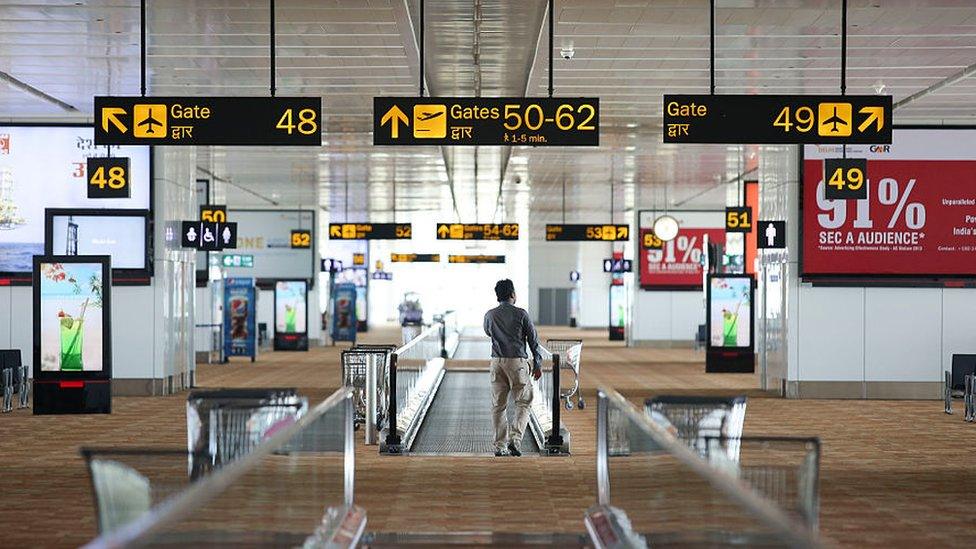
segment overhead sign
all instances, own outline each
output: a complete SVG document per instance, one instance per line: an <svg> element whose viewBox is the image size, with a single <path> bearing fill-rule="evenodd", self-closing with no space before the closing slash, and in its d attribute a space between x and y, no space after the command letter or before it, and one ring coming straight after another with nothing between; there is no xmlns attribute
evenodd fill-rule
<svg viewBox="0 0 976 549"><path fill-rule="evenodd" d="M642 232L641 245L643 249L661 249L664 245L664 241L660 238L651 230Z"/></svg>
<svg viewBox="0 0 976 549"><path fill-rule="evenodd" d="M353 266L361 266L365 265L365 254L361 253L353 253Z"/></svg>
<svg viewBox="0 0 976 549"><path fill-rule="evenodd" d="M402 253L391 253L391 262L397 263L398 262L410 263L421 262L429 262L436 263L440 262L440 254L424 254Z"/></svg>
<svg viewBox="0 0 976 549"><path fill-rule="evenodd" d="M494 264L501 263L505 263L505 255L448 255L449 263L474 263L478 264L485 263L490 263Z"/></svg>
<svg viewBox="0 0 976 549"><path fill-rule="evenodd" d="M826 158L824 162L825 199L854 199L861 200L867 198L867 183L866 178L867 162L866 158Z"/></svg>
<svg viewBox="0 0 976 549"><path fill-rule="evenodd" d="M300 229L296 230L292 230L290 242L293 249L306 249L311 247L312 238L310 230Z"/></svg>
<svg viewBox="0 0 976 549"><path fill-rule="evenodd" d="M227 209L226 205L209 205L200 205L199 209L200 211L200 221L217 222L227 222Z"/></svg>
<svg viewBox="0 0 976 549"><path fill-rule="evenodd" d="M329 238L335 240L379 240L412 239L412 224L408 223L331 223L329 227Z"/></svg>
<svg viewBox="0 0 976 549"><path fill-rule="evenodd" d="M321 146L321 99L316 97L156 97L100 96L94 98L95 145L304 145Z"/></svg>
<svg viewBox="0 0 976 549"><path fill-rule="evenodd" d="M753 223L751 207L726 207L725 228L726 232L733 232L748 233L752 231Z"/></svg>
<svg viewBox="0 0 976 549"><path fill-rule="evenodd" d="M131 194L129 162L129 157L88 157L87 162L87 173L88 182L87 189L87 197L90 199L129 198Z"/></svg>
<svg viewBox="0 0 976 549"><path fill-rule="evenodd" d="M521 97L499 98L374 97L373 122L374 145L466 145L599 146L599 98L565 98Z"/></svg>
<svg viewBox="0 0 976 549"><path fill-rule="evenodd" d="M757 221L758 237L757 243L759 249L782 249L786 247L786 221L775 221L762 220Z"/></svg>
<svg viewBox="0 0 976 549"><path fill-rule="evenodd" d="M495 224L471 224L449 223L439 223L436 230L437 240L517 240L519 233L519 225L515 223Z"/></svg>
<svg viewBox="0 0 976 549"><path fill-rule="evenodd" d="M607 273L623 273L632 272L632 262L630 259L614 258L609 258L603 260L603 271Z"/></svg>
<svg viewBox="0 0 976 549"><path fill-rule="evenodd" d="M221 223L197 221L182 221L182 233L181 240L183 248L191 248L210 251L226 249L232 249L237 247L237 223Z"/></svg>
<svg viewBox="0 0 976 549"><path fill-rule="evenodd" d="M773 144L815 144L838 143L883 144L892 143L892 96L790 95L664 95L664 143Z"/></svg>
<svg viewBox="0 0 976 549"><path fill-rule="evenodd" d="M976 277L976 176L976 131L969 129L905 129L897 128L892 146L859 147L847 152L867 159L865 176L866 198L862 200L833 200L825 198L826 186L822 173L823 159L839 157L839 151L823 147L804 146L800 194L802 226L800 271L803 277L842 278L853 276L919 278Z"/></svg>
<svg viewBox="0 0 976 549"><path fill-rule="evenodd" d="M546 241L629 241L629 225L615 225L611 224L603 225L575 224L546 224Z"/></svg>
<svg viewBox="0 0 976 549"><path fill-rule="evenodd" d="M222 255L222 265L225 267L253 268L254 264L254 260L253 255L230 254Z"/></svg>
<svg viewBox="0 0 976 549"><path fill-rule="evenodd" d="M341 271L343 267L343 262L339 260L332 258L323 258L321 261L320 271L324 272L335 273Z"/></svg>

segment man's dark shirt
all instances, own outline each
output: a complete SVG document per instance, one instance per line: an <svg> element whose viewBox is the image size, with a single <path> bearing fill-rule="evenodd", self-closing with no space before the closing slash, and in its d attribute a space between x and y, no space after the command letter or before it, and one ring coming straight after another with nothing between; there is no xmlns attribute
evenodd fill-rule
<svg viewBox="0 0 976 549"><path fill-rule="evenodd" d="M542 356L537 333L526 311L505 301L486 313L484 319L484 331L492 340L491 358L527 358L526 345L527 343L533 357L533 369L541 368Z"/></svg>

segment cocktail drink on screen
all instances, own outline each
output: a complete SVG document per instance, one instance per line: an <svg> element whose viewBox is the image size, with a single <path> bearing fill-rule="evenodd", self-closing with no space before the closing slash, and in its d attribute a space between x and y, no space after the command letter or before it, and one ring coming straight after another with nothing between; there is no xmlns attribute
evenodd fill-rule
<svg viewBox="0 0 976 549"><path fill-rule="evenodd" d="M285 313L286 333L292 333L296 332L296 321L297 323L296 314L296 308L287 304L285 307Z"/></svg>
<svg viewBox="0 0 976 549"><path fill-rule="evenodd" d="M84 320L81 318L75 319L62 311L59 314L60 334L60 371L83 371L83 359L82 355L83 343L83 334Z"/></svg>

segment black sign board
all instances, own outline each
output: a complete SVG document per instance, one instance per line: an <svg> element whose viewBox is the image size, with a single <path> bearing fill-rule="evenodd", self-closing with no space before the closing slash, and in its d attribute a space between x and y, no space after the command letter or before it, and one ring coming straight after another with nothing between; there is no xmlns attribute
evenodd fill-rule
<svg viewBox="0 0 976 549"><path fill-rule="evenodd" d="M412 225L408 223L330 223L329 228L329 238L336 240L381 240L412 239Z"/></svg>
<svg viewBox="0 0 976 549"><path fill-rule="evenodd" d="M892 96L790 95L664 95L663 139L665 143L774 144L890 144L892 137Z"/></svg>
<svg viewBox="0 0 976 549"><path fill-rule="evenodd" d="M322 258L321 261L321 265L320 270L323 272L335 273L341 271L343 267L342 261L332 258Z"/></svg>
<svg viewBox="0 0 976 549"><path fill-rule="evenodd" d="M317 97L152 97L100 96L94 98L95 145L321 145L321 99Z"/></svg>
<svg viewBox="0 0 976 549"><path fill-rule="evenodd" d="M311 231L303 229L291 230L290 244L292 249L307 249L311 247L312 240Z"/></svg>
<svg viewBox="0 0 976 549"><path fill-rule="evenodd" d="M629 259L623 259L609 258L603 260L603 271L607 273L621 273L632 272L632 261Z"/></svg>
<svg viewBox="0 0 976 549"><path fill-rule="evenodd" d="M778 221L758 220L757 225L758 238L757 241L757 247L761 249L781 249L786 247L786 221Z"/></svg>
<svg viewBox="0 0 976 549"><path fill-rule="evenodd" d="M752 207L726 207L725 226L727 232L731 232L748 233L752 231L753 224Z"/></svg>
<svg viewBox="0 0 976 549"><path fill-rule="evenodd" d="M217 222L227 222L227 209L226 205L200 205L200 221Z"/></svg>
<svg viewBox="0 0 976 549"><path fill-rule="evenodd" d="M207 251L227 249L233 249L237 247L237 223L233 222L223 223L199 221L183 221L181 228L181 242L183 247Z"/></svg>
<svg viewBox="0 0 976 549"><path fill-rule="evenodd" d="M546 224L546 241L629 241L629 225L616 225L612 224L600 225L578 224Z"/></svg>
<svg viewBox="0 0 976 549"><path fill-rule="evenodd" d="M129 198L131 193L129 163L129 157L88 157L87 162L87 198L94 199Z"/></svg>
<svg viewBox="0 0 976 549"><path fill-rule="evenodd" d="M449 263L470 263L474 264L489 263L495 264L500 263L505 263L505 255L449 255L448 257Z"/></svg>
<svg viewBox="0 0 976 549"><path fill-rule="evenodd" d="M648 231L643 234L642 238L641 243L642 248L647 249L662 249L664 245L664 241L651 231Z"/></svg>
<svg viewBox="0 0 976 549"><path fill-rule="evenodd" d="M425 254L403 253L391 253L391 262L404 262L408 263L423 262L429 262L436 263L440 262L440 254Z"/></svg>
<svg viewBox="0 0 976 549"><path fill-rule="evenodd" d="M438 240L517 240L519 233L519 225L515 223L495 224L472 224L450 223L438 223L436 231Z"/></svg>
<svg viewBox="0 0 976 549"><path fill-rule="evenodd" d="M863 158L833 158L824 160L825 198L830 200L839 199L867 199L867 160Z"/></svg>
<svg viewBox="0 0 976 549"><path fill-rule="evenodd" d="M562 98L520 97L500 98L374 97L374 145L476 145L599 146L599 98Z"/></svg>

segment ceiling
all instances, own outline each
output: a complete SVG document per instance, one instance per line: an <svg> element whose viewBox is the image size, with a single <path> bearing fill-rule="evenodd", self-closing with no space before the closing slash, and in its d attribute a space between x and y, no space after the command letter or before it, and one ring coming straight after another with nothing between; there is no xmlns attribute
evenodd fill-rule
<svg viewBox="0 0 976 549"><path fill-rule="evenodd" d="M595 96L601 99L601 146L596 148L460 147L372 147L372 96L419 93L419 0L276 0L276 94L323 97L325 120L322 148L199 147L198 165L227 186L226 199L232 205L317 205L336 219L392 219L393 210L485 222L525 218L534 226L556 221L607 221L612 202L615 219L626 218L635 207L662 206L665 200L688 207L721 207L726 201L725 184L742 172L744 151L742 147L665 145L660 142L663 93L707 93L710 81L708 0L556 0L553 84L556 96ZM0 0L0 119L90 119L93 95L140 93L139 2L135 0ZM890 93L897 103L933 86L948 85L896 109L896 123L973 123L976 118L976 83L965 70L976 63L976 2L965 0L850 0L847 93L856 94ZM425 0L425 86L428 94L451 96L545 96L548 84L547 1ZM840 88L840 0L716 0L716 93L834 93ZM261 95L269 93L269 13L267 0L148 0L148 93L159 95ZM563 47L575 51L571 61L558 56Z"/></svg>

